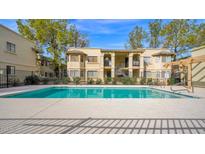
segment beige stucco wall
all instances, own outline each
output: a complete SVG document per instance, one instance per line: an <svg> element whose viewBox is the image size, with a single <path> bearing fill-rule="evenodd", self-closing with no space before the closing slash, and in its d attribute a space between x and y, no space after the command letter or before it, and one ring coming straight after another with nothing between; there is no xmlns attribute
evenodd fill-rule
<svg viewBox="0 0 205 154"><path fill-rule="evenodd" d="M67 69L69 73L71 69L72 70L85 71L85 76L87 76L87 72L90 71L96 71L98 72L97 75L96 79L99 78L103 79L103 73L102 66L103 64L101 62L103 57L101 56L102 54L100 50L101 49L95 48L75 48L75 50L78 50L85 53L85 55L81 54L82 55L78 55L79 56L78 61L79 62L74 62L68 61L67 64ZM97 62L93 63L87 61L87 57L89 56L97 56ZM84 66L82 65L84 64L80 63L80 56L83 56L85 61ZM76 55L77 54L70 54L72 55ZM70 57L68 58L70 61ZM71 55L67 55L69 56Z"/></svg>
<svg viewBox="0 0 205 154"><path fill-rule="evenodd" d="M49 73L50 73L52 73L54 77L54 73L55 73L53 68L51 67L53 66L40 66L40 73L41 77L45 77L45 72L47 72L48 74L48 76L46 77L50 78Z"/></svg>
<svg viewBox="0 0 205 154"><path fill-rule="evenodd" d="M201 86L205 87L205 62L200 62L202 63L193 63L192 66L192 81L194 86ZM205 46L203 47L201 47L193 50L192 55L192 57L205 56Z"/></svg>
<svg viewBox="0 0 205 154"><path fill-rule="evenodd" d="M114 61L115 66L115 68L113 68L114 65L110 66L110 69L112 73L112 78L113 76L114 70L120 66L125 63L125 57L128 57L128 59L133 56L133 52L123 52L121 53L116 51L112 52L114 51L105 52L107 51L102 52L101 49L97 48L72 48L68 50L71 51L77 51L75 50L82 52L86 55L85 58L85 67L82 68L80 65L80 57L78 62L72 62L68 61L67 64L67 69L68 71L73 70L85 70L85 74L87 75L87 72L91 70L93 71L97 71L98 73L97 77L95 78L100 78L103 80L104 78L103 71L105 71L104 68L104 54L110 54L111 59ZM165 68L163 67L164 63L162 61L162 56L160 56L159 62L156 62L155 59L157 57L152 56L152 54L157 53L161 51L163 51L166 49L145 49L145 52L143 53L134 53L140 55L140 67L133 67L128 61L129 67L127 70L131 76L137 76L141 77L142 72L144 71L143 58L147 56L151 57L151 64L147 66L146 70L153 72L159 71L160 73L164 70L167 71L171 71L171 67L167 68ZM96 63L88 63L87 61L87 57L89 56L97 56L97 60L98 59ZM67 55L69 56L73 54L75 54L74 53ZM71 57L67 58L70 59L70 58Z"/></svg>
<svg viewBox="0 0 205 154"><path fill-rule="evenodd" d="M171 66L170 66L166 68L165 69L164 64L167 62L162 62L162 57L164 57L160 55L160 56L152 56L153 54L158 53L162 51L170 51L167 49L146 49L144 53L143 52L141 56L142 58L147 57L151 57L151 61L149 65L144 66L144 69L146 69L146 71L150 71L152 73L151 77L153 78L157 78L156 73L157 72L161 73L160 74L160 78L162 78L162 73L163 71L167 71L170 72L171 75ZM157 57L159 57L159 60L157 61L156 62Z"/></svg>
<svg viewBox="0 0 205 154"><path fill-rule="evenodd" d="M14 66L15 66L16 71L19 70L21 70L21 72L26 71L38 71L39 67L37 65L37 57L36 53L32 49L35 45L35 44L28 40L24 38L18 34L12 31L1 25L0 26L0 69L5 69L7 65ZM16 51L15 53L11 53L7 51L7 41L12 43L16 45ZM24 77L23 73L18 73L17 76L18 77L22 80L24 79Z"/></svg>
<svg viewBox="0 0 205 154"><path fill-rule="evenodd" d="M150 70L160 70L165 69L163 66L165 63L162 62L162 56L159 56L160 60L159 58L159 62L156 62L156 58L158 57L154 56L151 55L162 51L168 51L170 50L160 49L146 49L144 53L141 55L144 57L151 57L151 64L147 66L147 69ZM167 67L169 68L165 68L167 69L171 69L171 67Z"/></svg>

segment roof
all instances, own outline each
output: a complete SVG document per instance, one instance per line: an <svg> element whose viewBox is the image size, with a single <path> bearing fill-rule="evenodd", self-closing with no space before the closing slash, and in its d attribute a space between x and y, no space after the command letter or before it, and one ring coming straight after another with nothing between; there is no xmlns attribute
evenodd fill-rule
<svg viewBox="0 0 205 154"><path fill-rule="evenodd" d="M86 54L82 51L78 50L70 50L66 53L69 54Z"/></svg>
<svg viewBox="0 0 205 154"><path fill-rule="evenodd" d="M152 54L152 56L155 56L166 55L166 56L171 55L172 56L176 54L169 51L160 51L160 52Z"/></svg>
<svg viewBox="0 0 205 154"><path fill-rule="evenodd" d="M205 45L201 46L200 46L192 49L192 52L205 48Z"/></svg>
<svg viewBox="0 0 205 154"><path fill-rule="evenodd" d="M50 57L42 56L41 56L41 60L52 61L54 60Z"/></svg>
<svg viewBox="0 0 205 154"><path fill-rule="evenodd" d="M81 48L79 47L74 48L76 47L69 47L68 53L69 52L75 50L80 51L82 48L82 50L85 49L97 49L103 52L141 52L141 53L146 51L147 50L160 50L158 51L163 50L169 50L166 48L144 48L130 49L110 49L100 48L86 47Z"/></svg>
<svg viewBox="0 0 205 154"><path fill-rule="evenodd" d="M138 49L133 50L127 49L101 49L102 52L143 52L146 50L142 48L140 48Z"/></svg>

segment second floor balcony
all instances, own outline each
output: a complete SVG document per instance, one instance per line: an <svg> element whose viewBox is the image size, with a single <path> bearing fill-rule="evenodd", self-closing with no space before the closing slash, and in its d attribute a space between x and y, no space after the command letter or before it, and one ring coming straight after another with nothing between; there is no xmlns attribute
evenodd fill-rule
<svg viewBox="0 0 205 154"><path fill-rule="evenodd" d="M140 66L140 61L138 60L134 60L133 62L133 66Z"/></svg>
<svg viewBox="0 0 205 154"><path fill-rule="evenodd" d="M111 64L111 60L105 60L104 62L104 66L107 67L111 67L112 63Z"/></svg>
<svg viewBox="0 0 205 154"><path fill-rule="evenodd" d="M111 67L112 63L111 59L111 55L107 54L109 55L105 55L104 60L104 67Z"/></svg>

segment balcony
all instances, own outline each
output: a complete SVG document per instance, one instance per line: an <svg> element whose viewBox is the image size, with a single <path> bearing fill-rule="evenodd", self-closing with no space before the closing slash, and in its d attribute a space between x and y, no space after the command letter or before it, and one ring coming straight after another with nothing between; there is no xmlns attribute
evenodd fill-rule
<svg viewBox="0 0 205 154"><path fill-rule="evenodd" d="M133 66L140 66L140 61L133 61Z"/></svg>
<svg viewBox="0 0 205 154"><path fill-rule="evenodd" d="M112 63L111 59L111 55L110 54L106 54L104 57L104 67L111 67Z"/></svg>
<svg viewBox="0 0 205 154"><path fill-rule="evenodd" d="M128 63L119 63L115 65L116 68L120 68L125 69L123 68L128 68Z"/></svg>
<svg viewBox="0 0 205 154"><path fill-rule="evenodd" d="M111 63L112 65L111 60L105 60L104 63L104 67L111 67Z"/></svg>

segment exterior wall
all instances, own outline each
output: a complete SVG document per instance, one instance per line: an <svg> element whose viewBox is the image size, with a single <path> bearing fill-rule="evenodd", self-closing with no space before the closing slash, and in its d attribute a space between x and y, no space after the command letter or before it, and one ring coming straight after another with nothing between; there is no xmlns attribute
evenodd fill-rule
<svg viewBox="0 0 205 154"><path fill-rule="evenodd" d="M193 63L192 66L192 80L193 86L196 86L205 87L205 62L200 62L202 63ZM192 56L193 57L204 56L205 54L205 46L203 47L198 48L194 50L193 49Z"/></svg>
<svg viewBox="0 0 205 154"><path fill-rule="evenodd" d="M34 48L35 44L28 40L24 38L15 32L14 32L7 28L1 25L0 26L0 69L4 69L5 70L7 65L11 66L15 66L16 73L16 77L20 79L21 81L24 80L25 76L23 73L18 73L17 70L21 70L21 72L27 72L25 71L31 72L33 71L34 73L39 71L39 67L37 65L37 56L36 52L31 49ZM11 43L15 44L15 53L8 52L7 49L7 42L11 42Z"/></svg>
<svg viewBox="0 0 205 154"><path fill-rule="evenodd" d="M124 53L120 54L121 53L115 53L115 59L116 57L115 63L115 67L119 67L123 68L128 67L128 63L126 67L125 65L125 57L127 57L128 59L129 54L128 53Z"/></svg>
<svg viewBox="0 0 205 154"><path fill-rule="evenodd" d="M45 78L51 79L58 78L58 75L56 74L54 65L52 59L51 59L47 57L42 57L40 67L40 77ZM60 71L60 78L68 77L67 76L67 65L66 65L62 63ZM46 75L47 73L47 77Z"/></svg>
<svg viewBox="0 0 205 154"><path fill-rule="evenodd" d="M144 75L143 76L145 69L144 61L144 57L150 57L151 59L150 64L146 66L146 71L151 71L152 73L156 73L157 71L160 73L160 77L152 76L149 78L163 78L161 74L164 71L171 73L171 67L167 68L164 68L163 66L165 62L162 62L162 56L159 56L159 62L156 62L156 57L155 57L151 55L165 50L166 49L145 49L145 52L141 53L142 52L128 51L121 52L115 51L101 51L101 49L95 48L70 48L68 52L68 57L69 61L67 63L67 68L69 77L70 75L70 71L75 70L82 71L82 69L85 73L85 82L89 78L87 72L90 71L96 71L98 72L96 77L91 77L94 79L100 78L100 79L104 80L105 75L106 77L106 72L111 72L111 77L116 77L117 71L115 70L119 69L123 69L123 70L127 76L133 77L143 77ZM80 66L80 59L76 62L71 62L70 60L70 56L73 55L79 55L77 56L84 55L85 57L85 67ZM111 66L104 66L104 55L109 55L111 60ZM88 62L87 57L89 56L97 56L97 62L91 63ZM139 62L139 66L133 66L133 57L135 56L139 56L138 60ZM127 66L125 66L125 58L127 58L128 59ZM72 53L71 51L76 51L76 53Z"/></svg>
<svg viewBox="0 0 205 154"><path fill-rule="evenodd" d="M87 81L88 76L87 78L88 71L97 71L97 76L92 78L95 79L99 78L103 79L103 72L102 68L103 68L102 60L103 56L101 56L102 54L100 50L101 49L97 49L93 48L93 49L88 48L85 48L81 49L74 49L76 50L83 51L84 54L71 54L67 55L69 60L67 63L67 69L69 77L72 70L78 70L80 73L80 71L84 73L84 77L81 77L81 79ZM90 56L97 56L97 62L88 62L87 57ZM73 55L77 55L79 56L78 61L74 62L72 62L70 56ZM81 55L84 59L84 63L80 62L80 57ZM72 80L72 77L71 78Z"/></svg>
<svg viewBox="0 0 205 154"><path fill-rule="evenodd" d="M40 69L40 75L41 77L52 78L55 77L55 74L54 69L52 64L47 65L47 67L44 63L43 67L41 64ZM52 76L52 77L50 75L51 72ZM45 75L47 72L47 76Z"/></svg>
<svg viewBox="0 0 205 154"><path fill-rule="evenodd" d="M154 75L158 72L160 73L160 77L159 78L164 78L162 76L162 72L165 71L171 73L171 67L166 68L162 66L167 62L162 62L162 57L163 57L162 55L158 56L152 56L152 55L161 51L167 50L165 49L146 49L146 51L140 56L144 59L146 57L150 57L151 59L150 64L148 65L146 65L143 67L145 71L150 71L152 74L151 78L157 78L159 77L157 77ZM157 58L159 58L158 62L157 59ZM168 49L167 51L169 51Z"/></svg>

